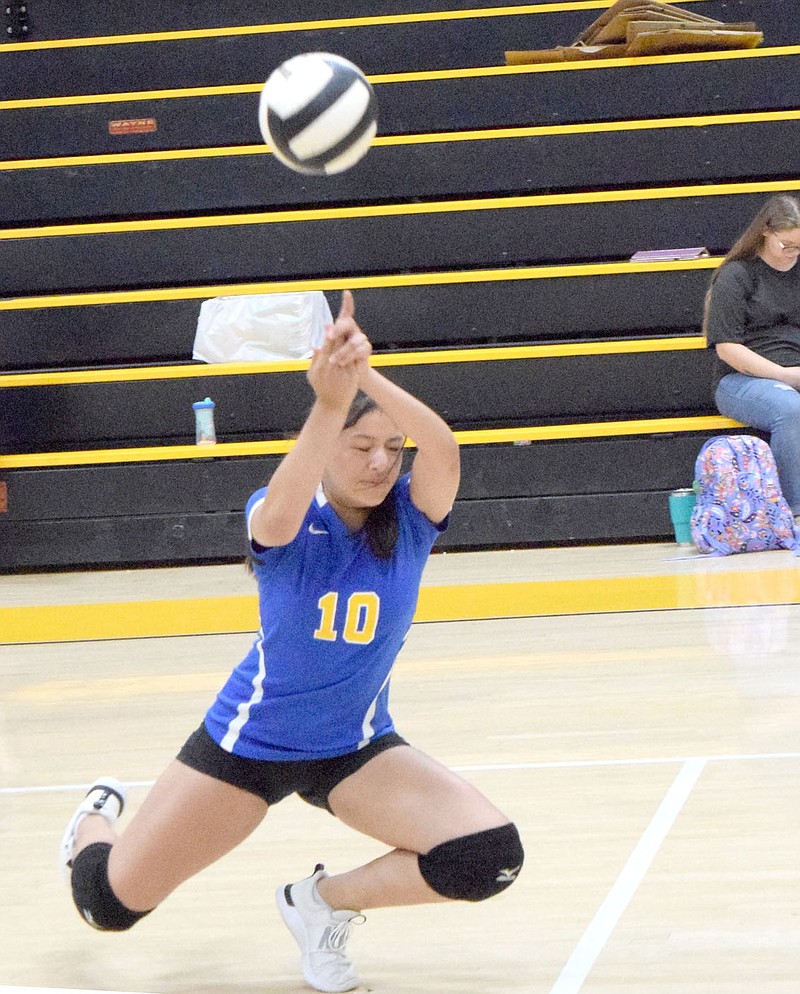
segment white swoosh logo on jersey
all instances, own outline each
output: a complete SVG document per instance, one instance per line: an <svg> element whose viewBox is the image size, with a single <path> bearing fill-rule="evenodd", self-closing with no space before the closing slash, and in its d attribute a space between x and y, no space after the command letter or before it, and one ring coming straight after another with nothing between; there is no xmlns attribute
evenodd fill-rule
<svg viewBox="0 0 800 994"><path fill-rule="evenodd" d="M329 534L326 528L318 528L315 524L311 523L308 530L312 534L318 535L323 534Z"/></svg>

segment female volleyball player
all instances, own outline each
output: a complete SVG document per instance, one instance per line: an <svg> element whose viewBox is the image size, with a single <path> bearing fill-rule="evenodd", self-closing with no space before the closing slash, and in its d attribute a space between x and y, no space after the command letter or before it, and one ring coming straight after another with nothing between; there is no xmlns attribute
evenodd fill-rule
<svg viewBox="0 0 800 994"><path fill-rule="evenodd" d="M262 627L249 654L232 673L200 726L156 783L124 833L118 836L113 826L124 806L124 788L113 777L96 780L68 824L61 853L79 912L100 930L126 930L165 899L177 886L243 841L263 819L269 807L293 792L390 848L382 857L348 872L329 876L319 864L309 878L277 888L277 907L301 949L304 979L320 991L347 991L359 983L345 947L351 925L365 909L449 900L479 901L500 892L515 879L524 858L516 826L472 785L405 742L395 731L388 709L389 675L414 615L421 574L433 542L445 526L459 483L459 448L448 426L429 408L369 366L370 343L355 322L352 296L345 292L340 312L307 373L316 400L295 444L277 468L269 484L250 498L246 513L251 558L258 583ZM417 448L410 473L401 476L402 449L407 436Z"/></svg>

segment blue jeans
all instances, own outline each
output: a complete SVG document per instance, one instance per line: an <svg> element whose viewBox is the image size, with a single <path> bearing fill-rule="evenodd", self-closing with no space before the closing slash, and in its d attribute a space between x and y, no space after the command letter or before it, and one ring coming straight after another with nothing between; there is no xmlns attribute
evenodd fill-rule
<svg viewBox="0 0 800 994"><path fill-rule="evenodd" d="M716 389L715 400L720 414L770 433L770 444L776 463L783 493L794 515L800 515L800 393L792 387L777 380L755 377L737 372L724 375Z"/></svg>

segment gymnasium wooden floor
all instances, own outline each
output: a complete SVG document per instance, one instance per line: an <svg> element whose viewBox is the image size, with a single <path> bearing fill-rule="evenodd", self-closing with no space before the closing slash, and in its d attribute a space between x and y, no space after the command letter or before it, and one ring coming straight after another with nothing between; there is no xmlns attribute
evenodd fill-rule
<svg viewBox="0 0 800 994"><path fill-rule="evenodd" d="M373 911L351 944L366 991L402 994L798 994L800 977L800 560L787 551L707 560L673 544L435 556L427 570L419 617L395 671L392 713L405 736L475 782L518 822L526 847L527 863L517 884L490 903ZM275 886L307 874L320 859L334 872L379 854L381 848L293 798L278 806L243 847L192 881L128 934L98 934L79 920L56 867L57 841L84 784L106 771L130 783L132 809L199 719L223 678L249 645L253 589L240 566L0 578L0 986L1 993L42 988L190 994L302 994L296 949L272 902Z"/></svg>

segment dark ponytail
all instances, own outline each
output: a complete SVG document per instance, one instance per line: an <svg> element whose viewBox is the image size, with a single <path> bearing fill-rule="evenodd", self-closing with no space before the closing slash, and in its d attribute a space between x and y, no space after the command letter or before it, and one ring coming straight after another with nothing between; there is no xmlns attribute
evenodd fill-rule
<svg viewBox="0 0 800 994"><path fill-rule="evenodd" d="M363 526L369 547L376 557L382 560L389 560L393 556L399 536L399 528L394 490L391 490L381 504L371 510Z"/></svg>

